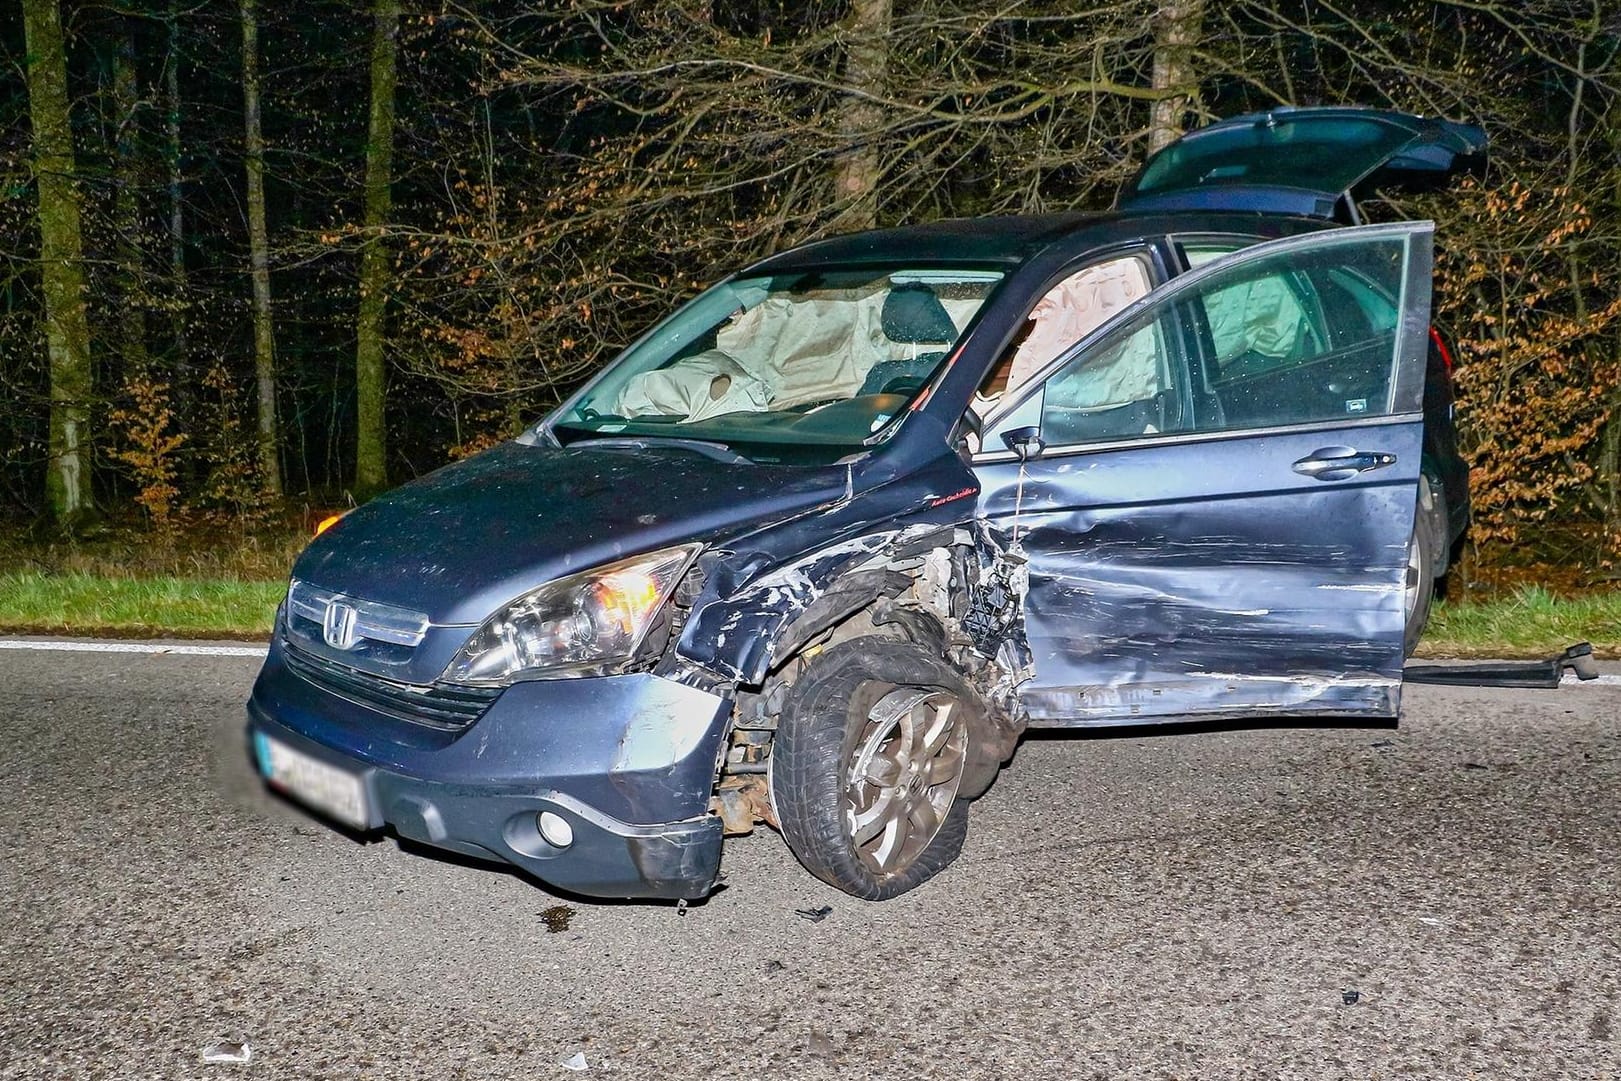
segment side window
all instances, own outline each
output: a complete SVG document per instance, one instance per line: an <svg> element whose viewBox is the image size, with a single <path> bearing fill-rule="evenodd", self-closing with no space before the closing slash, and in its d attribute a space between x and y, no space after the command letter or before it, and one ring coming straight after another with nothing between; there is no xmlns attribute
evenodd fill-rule
<svg viewBox="0 0 1621 1081"><path fill-rule="evenodd" d="M1151 288L1147 265L1139 256L1125 256L1089 266L1071 274L1051 287L1030 310L1024 325L989 374L979 392L982 404L988 404L1003 393L1012 392L1027 384L1032 377L1116 313L1147 294Z"/></svg>
<svg viewBox="0 0 1621 1081"><path fill-rule="evenodd" d="M1225 240L1192 241L1178 244L1178 249L1188 269L1192 270L1239 250L1249 245L1236 239Z"/></svg>
<svg viewBox="0 0 1621 1081"><path fill-rule="evenodd" d="M1163 333L1156 327L1107 348L1087 351L1048 376L1041 390L1016 411L1025 423L1040 422L1046 441L1059 444L1119 438L1163 430L1163 418L1154 413L1158 401L1171 387ZM980 388L978 406L986 409L1004 394L1014 393L1118 312L1145 296L1152 288L1145 259L1132 254L1086 267L1055 283L1032 308L1023 327Z"/></svg>
<svg viewBox="0 0 1621 1081"><path fill-rule="evenodd" d="M1174 326L1164 317L1151 319L1094 349L1086 350L1047 379L1042 395L1041 426L1043 439L1052 447L1152 435L1181 429L1181 396L1175 382L1172 345L1176 338Z"/></svg>
<svg viewBox="0 0 1621 1081"><path fill-rule="evenodd" d="M1372 240L1354 237L1313 239L1316 246L1248 259L1178 291L1173 283L1168 297L1071 358L1046 378L1041 391L997 424L1003 432L1038 422L1049 448L1172 433L1219 432L1385 415L1392 411L1408 239L1403 237Z"/></svg>
<svg viewBox="0 0 1621 1081"><path fill-rule="evenodd" d="M1323 331L1318 313L1315 293L1303 276L1285 272L1263 276L1212 291L1201 298L1202 311L1213 345L1213 357L1220 381L1229 381L1276 370L1321 353Z"/></svg>
<svg viewBox="0 0 1621 1081"><path fill-rule="evenodd" d="M1193 291L1183 304L1200 332L1205 357L1192 430L1222 430L1316 422L1388 413L1390 409L1404 252L1399 240L1372 244L1333 247L1290 257L1265 260L1216 277Z"/></svg>

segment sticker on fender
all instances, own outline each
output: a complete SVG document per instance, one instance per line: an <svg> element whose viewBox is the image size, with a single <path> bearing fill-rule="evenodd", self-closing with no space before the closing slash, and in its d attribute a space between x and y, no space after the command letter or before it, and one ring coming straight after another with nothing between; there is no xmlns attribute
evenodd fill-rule
<svg viewBox="0 0 1621 1081"><path fill-rule="evenodd" d="M254 738L260 771L271 785L341 822L358 829L368 829L369 821L362 778L272 739L257 732Z"/></svg>

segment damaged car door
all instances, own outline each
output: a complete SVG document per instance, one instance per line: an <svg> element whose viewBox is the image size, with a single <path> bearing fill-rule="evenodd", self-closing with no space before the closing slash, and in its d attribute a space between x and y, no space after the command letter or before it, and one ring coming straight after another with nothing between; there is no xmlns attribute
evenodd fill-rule
<svg viewBox="0 0 1621 1081"><path fill-rule="evenodd" d="M1407 545L1412 526L1422 439L1433 225L1420 222L1329 230L1254 246L1191 271L1152 292L1047 364L987 415L974 465L982 484L980 515L997 545L1028 566L1022 618L1031 671L1019 695L1033 725L1064 727L1239 715L1393 718L1399 709ZM1357 282L1364 303L1345 303L1345 280Z"/></svg>

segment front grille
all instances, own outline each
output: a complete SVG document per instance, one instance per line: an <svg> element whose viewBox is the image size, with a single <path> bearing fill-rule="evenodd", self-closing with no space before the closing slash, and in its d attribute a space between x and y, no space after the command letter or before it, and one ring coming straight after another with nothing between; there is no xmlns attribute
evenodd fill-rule
<svg viewBox="0 0 1621 1081"><path fill-rule="evenodd" d="M341 602L353 611L353 631L357 638L414 647L422 641L430 621L425 614L396 606L347 596L333 591L321 589L294 578L290 583L286 609L290 615L310 621L319 633L330 607L335 602Z"/></svg>
<svg viewBox="0 0 1621 1081"><path fill-rule="evenodd" d="M457 687L438 685L422 686L400 682L360 671L307 653L283 637L283 654L288 668L301 678L327 692L398 719L447 731L461 731L475 722L501 692L501 688Z"/></svg>

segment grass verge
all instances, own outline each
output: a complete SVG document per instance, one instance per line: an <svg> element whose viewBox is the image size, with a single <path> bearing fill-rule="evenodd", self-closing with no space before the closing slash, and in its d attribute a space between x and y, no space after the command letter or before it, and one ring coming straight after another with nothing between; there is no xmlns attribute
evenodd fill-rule
<svg viewBox="0 0 1621 1081"><path fill-rule="evenodd" d="M1541 657L1556 654L1572 643L1585 640L1592 643L1597 656L1613 659L1621 657L1621 590L1611 589L1562 597L1538 586L1521 586L1511 592L1494 598L1456 602L1437 601L1417 652L1420 657L1500 658Z"/></svg>
<svg viewBox="0 0 1621 1081"><path fill-rule="evenodd" d="M268 636L274 611L285 590L285 582L185 576L129 577L71 571L52 573L30 570L0 572L0 632L152 637L163 636L261 639ZM1561 597L1539 587L1525 586L1495 598L1435 603L1419 657L1540 657L1556 654L1575 641L1591 640L1599 657L1621 658L1621 590L1606 590Z"/></svg>
<svg viewBox="0 0 1621 1081"><path fill-rule="evenodd" d="M15 633L75 634L132 637L267 638L276 607L285 591L285 581L259 581L222 578L164 577L142 578L107 577L78 572L55 574L26 570L0 573L0 631Z"/></svg>

